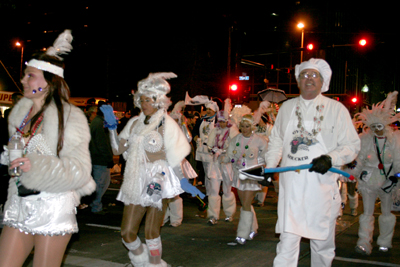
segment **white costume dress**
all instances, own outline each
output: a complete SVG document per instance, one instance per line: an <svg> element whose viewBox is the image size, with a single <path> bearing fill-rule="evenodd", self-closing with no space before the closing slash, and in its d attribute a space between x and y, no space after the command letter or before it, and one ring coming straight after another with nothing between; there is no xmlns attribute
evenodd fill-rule
<svg viewBox="0 0 400 267"><path fill-rule="evenodd" d="M228 152L228 160L230 160L232 164L234 172L233 181L233 186L239 190L244 191L257 191L261 190L261 186L257 181L248 179L244 180L239 180L239 170L259 164L262 157L265 153L268 145L266 139L258 134L253 133L250 137L245 137L241 134L236 135L229 143ZM242 208L240 210L240 216L237 231L237 240L241 238L244 239L249 240L253 239L255 233L257 233L258 225L256 214L252 205L251 206L251 211L247 211Z"/></svg>
<svg viewBox="0 0 400 267"><path fill-rule="evenodd" d="M64 235L78 232L78 226L76 220L76 207L79 203L81 196L88 195L94 191L96 186L91 176L91 162L88 147L90 135L87 119L81 110L74 106L64 103L64 119L65 123L63 148L57 158L58 124L57 111L54 103L51 103L44 113L42 132L34 136L27 145L27 154L32 166L29 172L24 172L20 178L21 183L28 188L37 190L41 193L19 198L15 178L11 178L8 191L8 199L5 205L4 216L4 224L30 234L51 235ZM9 118L9 131L11 135L15 132L28 113L33 103L30 99L22 98L13 109Z"/></svg>
<svg viewBox="0 0 400 267"><path fill-rule="evenodd" d="M312 100L305 101L301 96L284 102L279 110L276 122L272 130L266 156L266 168L276 168L281 158L280 167L293 166L310 163L315 158L325 154L331 156L333 166L339 167L352 161L356 156L360 148L360 140L353 126L348 110L339 102L320 95ZM337 183L338 175L330 172L323 175L305 170L298 172L286 172L280 173L279 186L278 219L276 226L276 233L281 233L281 240L277 247L277 255L274 261L274 266L297 266L300 237L305 237L310 239L312 250L312 263L316 266L330 266L334 256L334 235L336 219L339 213L341 200ZM321 242L330 249L320 252ZM296 114L301 111L301 120ZM318 134L313 135L313 131Z"/></svg>
<svg viewBox="0 0 400 267"><path fill-rule="evenodd" d="M379 217L379 235L377 240L377 244L384 247L391 248L394 231L394 227L396 223L396 218L391 212L392 202L392 192L396 192L396 187L389 193L385 193L381 188L386 180L384 172L377 167L380 163L377 152L380 151L380 156L388 178L389 177L400 171L400 134L398 131L394 132L386 125L385 136L387 138L378 139L372 131L360 135L361 141L361 149L356 160L356 167L351 172L358 180L358 189L362 196L364 213L360 216L359 223L359 238L356 244L366 249L367 254L371 254L374 225L375 220L373 215L375 206L376 198L379 197L381 201L381 209L382 213ZM362 172L366 172L362 180L360 177Z"/></svg>
<svg viewBox="0 0 400 267"><path fill-rule="evenodd" d="M144 124L145 117L143 113L136 117L129 120L127 124L117 138L127 140L128 144L126 169L124 175L124 180L119 193L117 199L123 202L127 205L132 204L145 206L152 206L161 209L162 205L161 201L156 203L149 202L143 197L144 193L152 178L156 173L164 172L164 185L162 188L162 198L172 198L184 192L181 188L180 182L180 178L174 173L173 168L180 164L185 157L190 151L190 146L184 134L176 122L160 108L151 118L148 125ZM124 146L125 141L119 144Z"/></svg>
<svg viewBox="0 0 400 267"><path fill-rule="evenodd" d="M239 170L245 168L257 165L264 162L263 158L262 158L266 151L267 147L267 140L263 137L258 134L253 133L250 137L245 137L241 134L237 135L230 141L228 149L228 158L232 163L233 168L234 172L233 181L233 187L243 191L245 190L256 191L261 190L261 186L257 181L249 179L245 180L239 180Z"/></svg>

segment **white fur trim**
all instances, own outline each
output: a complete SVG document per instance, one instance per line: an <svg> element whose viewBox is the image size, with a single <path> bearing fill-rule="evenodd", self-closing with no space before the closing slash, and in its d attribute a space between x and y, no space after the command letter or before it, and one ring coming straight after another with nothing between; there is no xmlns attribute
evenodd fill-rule
<svg viewBox="0 0 400 267"><path fill-rule="evenodd" d="M95 189L95 183L91 175L91 164L90 153L88 147L90 139L90 133L86 117L80 109L70 104L64 103L64 120L65 124L64 135L64 144L59 156L39 155L34 153L27 155L31 163L32 168L21 176L21 182L27 187L42 191L55 193L73 190L80 196L91 194ZM53 101L45 111L44 115L42 132L45 136L51 151L56 155L58 138L58 123L57 110ZM33 103L30 99L22 98L13 109L9 118L9 133L13 134L31 108Z"/></svg>

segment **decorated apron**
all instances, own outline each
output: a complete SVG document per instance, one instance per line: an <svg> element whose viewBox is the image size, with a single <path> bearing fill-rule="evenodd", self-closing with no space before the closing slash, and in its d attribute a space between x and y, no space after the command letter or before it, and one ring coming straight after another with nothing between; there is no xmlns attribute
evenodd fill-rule
<svg viewBox="0 0 400 267"><path fill-rule="evenodd" d="M276 233L288 232L302 236L311 239L318 239L322 240L328 238L329 227L329 223L337 217L332 218L336 213L338 214L340 206L340 197L338 187L336 181L339 175L328 172L324 175L306 170L302 170L299 172L286 172L280 173L280 190L278 206L278 219L276 227ZM314 122L310 115L303 119L303 128L307 131L302 131L298 128L299 120L295 112L297 108L294 108L284 136L283 150L281 166L294 166L311 163L313 159L328 152L321 135L324 131L322 122L321 121L322 129L315 129L319 132L315 137L311 134L314 126Z"/></svg>

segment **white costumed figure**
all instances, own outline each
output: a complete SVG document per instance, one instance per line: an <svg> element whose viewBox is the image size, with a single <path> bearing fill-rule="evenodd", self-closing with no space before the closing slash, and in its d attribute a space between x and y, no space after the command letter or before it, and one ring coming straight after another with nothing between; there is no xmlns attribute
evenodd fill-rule
<svg viewBox="0 0 400 267"><path fill-rule="evenodd" d="M398 92L389 93L386 100L379 104L373 105L371 109L365 109L360 113L355 115L365 124L364 131L360 136L361 142L361 150L356 160L356 166L351 172L358 180L358 188L363 200L363 213L359 219L359 238L357 242L356 251L362 254L369 255L372 251L372 242L375 219L373 214L377 197L381 200L381 214L378 219L379 225L379 235L377 241L379 247L379 251L386 252L392 247L392 240L397 217L391 213L392 202L392 192L396 192L397 177L394 175L400 172L400 135L399 131L393 131L390 124L400 119L400 115L393 115L392 99L396 103Z"/></svg>
<svg viewBox="0 0 400 267"><path fill-rule="evenodd" d="M208 195L208 189L211 187L210 182L208 175L210 163L213 161L213 157L209 150L207 143L211 130L215 128L216 116L219 110L217 103L208 99L204 104L206 108L206 115L196 124L194 131L193 135L195 140L197 144L196 154L195 159L202 162L205 177L204 178L207 195ZM197 124L200 123L200 125Z"/></svg>
<svg viewBox="0 0 400 267"><path fill-rule="evenodd" d="M209 226L218 223L221 205L221 196L219 195L221 184L222 182L222 191L223 189L222 202L223 210L225 214L225 221L230 223L233 219L233 216L236 211L236 199L235 194L231 191L232 187L232 175L233 177L232 165L230 161L224 158L227 158L226 154L230 140L239 133L237 126L229 122L230 99L226 99L224 110L219 111L217 114L217 122L214 129L211 130L207 143L212 160L209 164L208 171L208 189L207 187L208 203L207 216Z"/></svg>
<svg viewBox="0 0 400 267"><path fill-rule="evenodd" d="M255 212L252 203L257 191L261 191L261 186L257 181L249 179L241 180L239 177L239 170L261 164L260 160L265 154L267 147L267 140L259 135L254 133L255 131L254 119L251 114L244 114L238 122L238 115L241 112L236 112L237 107L232 111L233 117L239 125L240 134L236 135L230 142L228 148L228 155L227 159L231 161L234 173L232 186L236 188L242 206L240 210L240 217L237 232L236 243L244 245L247 240L252 240L257 233L258 228L258 224ZM239 109L244 111L249 108L245 106Z"/></svg>
<svg viewBox="0 0 400 267"><path fill-rule="evenodd" d="M174 227L177 227L182 224L183 216L183 202L182 198L178 195L174 199L170 201L166 210L164 218L163 225L169 221L170 225ZM173 109L170 114L170 115L178 124L182 130L186 137L189 143L191 142L192 138L191 132L188 128L186 119L182 112L185 105L184 101L180 101L175 104ZM197 177L197 174L189 162L185 157L182 161L181 166L184 176L188 179L193 179Z"/></svg>
<svg viewBox="0 0 400 267"><path fill-rule="evenodd" d="M8 159L7 153L2 153L2 164L20 168L20 172L13 172L9 184L8 197L4 210L4 226L0 240L0 266L22 266L30 251L34 248L34 266L60 266L68 243L73 233L78 232L78 225L76 219L76 208L79 204L81 196L89 195L95 190L96 185L91 175L91 162L89 150L90 133L86 117L81 110L68 102L70 92L64 77L64 63L60 55L69 52L72 48L71 43L73 38L70 30L66 30L57 39L52 46L44 53L35 54L32 59L27 62L23 77L21 81L24 91L24 96L13 108L8 120L8 130L13 139L21 139L24 147L19 156L13 159L15 150L11 150L9 163L3 161Z"/></svg>
<svg viewBox="0 0 400 267"><path fill-rule="evenodd" d="M170 92L170 85L166 80L177 76L172 73L153 73L138 83L138 89L134 97L134 105L142 110L138 117L130 119L118 137L116 130L118 123L115 117L111 106L105 104L100 108L105 116L106 125L109 129L112 149L115 155L123 154L126 160L126 165L123 182L117 198L125 204L121 227L122 242L129 250L128 255L134 267L167 267L167 263L161 259L162 255L162 246L160 234L160 230L168 203L185 191L195 196L199 195L203 198L203 194L190 184L184 176L181 167L181 162L190 151L190 146L185 135L175 120L168 115L166 111L171 102L166 95ZM146 214L145 229L145 235L146 245L142 244L138 234L142 219Z"/></svg>
<svg viewBox="0 0 400 267"><path fill-rule="evenodd" d="M311 255L311 266L331 266L335 253L335 234L336 220L339 214L341 200L337 181L340 175L327 171L333 166L340 167L354 160L360 149L360 141L358 135L353 126L349 112L345 106L338 101L325 97L321 93L328 91L332 72L330 66L324 59L311 59L295 66L295 74L301 96L285 101L280 108L271 134L267 152L265 156L267 168L276 168L278 164L282 167L312 164L310 169L297 172L283 172L279 174L278 218L275 231L280 234L280 240L277 246L277 254L274 260L274 266L290 267L298 264L300 241L302 237L310 239Z"/></svg>
<svg viewBox="0 0 400 267"><path fill-rule="evenodd" d="M274 108L272 107L270 102L264 99L260 104L258 109L254 113L254 122L257 126L256 133L260 135L266 139L268 143L269 140L269 136L271 133L273 126L270 122L268 113L273 112ZM262 186L261 191L257 192L255 198L256 202L256 206L263 207L268 191L268 186ZM260 163L265 163L264 154L260 159ZM275 185L276 181L273 181Z"/></svg>

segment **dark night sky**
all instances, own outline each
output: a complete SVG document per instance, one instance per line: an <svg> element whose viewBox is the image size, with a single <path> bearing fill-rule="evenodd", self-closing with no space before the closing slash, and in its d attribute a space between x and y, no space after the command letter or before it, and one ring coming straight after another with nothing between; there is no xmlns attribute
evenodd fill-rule
<svg viewBox="0 0 400 267"><path fill-rule="evenodd" d="M182 5L163 3L138 4L134 1L119 5L120 1L113 5L109 1L105 6L96 2L87 1L89 8L82 17L74 8L83 4L64 3L62 8L51 2L56 8L51 20L40 20L39 25L72 28L74 36L74 49L66 59L66 80L70 85L73 96L102 96L118 92L125 95L136 87L138 80L145 78L149 72L172 71L178 74L178 78L170 81L179 96L191 88L197 93L202 91L206 94L220 90L221 80L225 79L228 39L228 25L234 25L242 34L242 53L280 48L288 41L300 39L293 28L299 19L306 17L313 22L313 32L324 26L324 14L337 10L345 11L353 28L360 32L364 31L385 40L392 40L398 32L395 7L387 1L380 1L378 5L367 4L366 1L301 1L301 6L295 5L296 1L246 1L235 7L232 2L227 2L224 6L205 2ZM36 45L49 46L53 40L44 40L31 32L32 25L27 25L26 21L41 17L39 11L46 10L47 1L42 1L27 9L23 8L22 1L4 0L0 7L0 11L3 36L1 38L1 60L15 70L19 66L18 51L6 44L11 37L20 37L33 40L28 44L31 48ZM378 56L371 54L376 60L374 64L386 64L388 55ZM89 27L84 30L80 26L87 23ZM13 56L4 56L8 49ZM280 17L269 16L275 11ZM16 10L10 7L16 2Z"/></svg>

